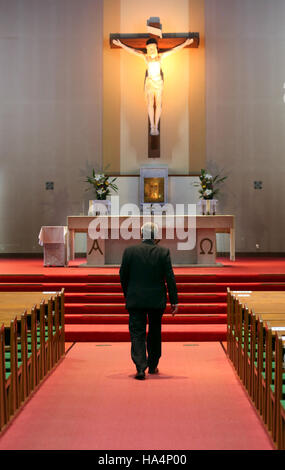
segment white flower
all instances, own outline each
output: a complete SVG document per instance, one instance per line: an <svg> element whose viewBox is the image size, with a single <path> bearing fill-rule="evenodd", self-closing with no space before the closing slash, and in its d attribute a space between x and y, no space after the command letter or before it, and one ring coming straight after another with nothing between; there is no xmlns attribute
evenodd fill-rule
<svg viewBox="0 0 285 470"><path fill-rule="evenodd" d="M210 174L205 174L205 178L207 179L211 179L209 180L213 179L212 175Z"/></svg>
<svg viewBox="0 0 285 470"><path fill-rule="evenodd" d="M205 197L206 196L208 196L212 194L212 190L208 189L204 192Z"/></svg>
<svg viewBox="0 0 285 470"><path fill-rule="evenodd" d="M96 181L100 181L104 176L103 174L97 174L96 176L95 174L95 179Z"/></svg>

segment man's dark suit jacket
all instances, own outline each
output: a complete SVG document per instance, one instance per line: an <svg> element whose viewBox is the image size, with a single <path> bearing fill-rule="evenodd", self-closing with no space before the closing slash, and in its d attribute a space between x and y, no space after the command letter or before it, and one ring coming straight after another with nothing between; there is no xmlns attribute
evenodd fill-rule
<svg viewBox="0 0 285 470"><path fill-rule="evenodd" d="M145 240L137 245L130 246L124 250L120 271L120 279L126 301L126 307L128 310L133 309L158 309L165 310L167 298L165 280L168 288L170 304L178 304L177 289L171 262L169 249L156 244L151 240Z"/></svg>

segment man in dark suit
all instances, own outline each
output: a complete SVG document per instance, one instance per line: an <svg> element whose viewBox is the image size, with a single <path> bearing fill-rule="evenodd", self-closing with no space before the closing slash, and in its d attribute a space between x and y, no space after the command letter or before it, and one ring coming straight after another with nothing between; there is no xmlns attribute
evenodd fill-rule
<svg viewBox="0 0 285 470"><path fill-rule="evenodd" d="M148 366L150 374L158 373L157 367L161 353L161 321L166 305L166 280L173 317L178 310L178 301L176 284L171 262L169 249L156 244L155 240L158 230L157 225L149 222L143 225L141 231L143 239L141 243L125 248L120 269L120 279L126 301L126 308L129 313L129 327L131 339L131 357L137 368L137 373L135 378L141 380L145 378L145 370ZM147 359L146 352L146 331L147 315L149 323L149 330L147 338Z"/></svg>

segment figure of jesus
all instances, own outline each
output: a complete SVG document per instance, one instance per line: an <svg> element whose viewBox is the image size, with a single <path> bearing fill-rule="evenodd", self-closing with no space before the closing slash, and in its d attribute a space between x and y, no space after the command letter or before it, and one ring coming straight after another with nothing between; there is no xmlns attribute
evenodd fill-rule
<svg viewBox="0 0 285 470"><path fill-rule="evenodd" d="M113 40L113 43L129 52L138 56L144 59L146 64L145 85L144 83L145 96L147 104L149 120L150 120L150 135L159 135L159 131L158 127L160 119L162 106L163 78L163 74L161 66L162 60L172 54L182 49L193 42L193 39L188 38L181 44L168 51L161 53L158 50L158 44L156 38L149 38L146 43L146 47L147 51L146 54L138 50L125 45L119 40Z"/></svg>

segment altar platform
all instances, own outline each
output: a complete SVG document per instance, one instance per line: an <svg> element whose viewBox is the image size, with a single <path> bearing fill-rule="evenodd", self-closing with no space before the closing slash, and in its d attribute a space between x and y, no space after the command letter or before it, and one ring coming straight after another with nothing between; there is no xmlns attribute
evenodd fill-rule
<svg viewBox="0 0 285 470"><path fill-rule="evenodd" d="M48 267L44 266L44 261L43 254L38 253L30 257L23 254L14 254L10 256L0 256L0 276L9 279L7 276L31 276L31 280L35 279L34 275L39 275L56 277L61 278L61 276L74 276L85 279L87 274L114 274L119 272L119 265L113 266L87 267L85 270L79 269L82 264L86 262L86 258L75 254L74 260L70 260L67 266L53 267ZM228 256L218 256L216 259L217 263L222 265L222 267L197 267L175 266L173 271L177 274L207 275L212 274L216 276L232 275L245 276L253 276L256 278L261 278L270 276L273 282L275 275L285 275L285 256L262 256L261 254L254 256L251 254L247 255L241 255L237 253L235 261L231 261ZM4 281L0 279L0 283Z"/></svg>

